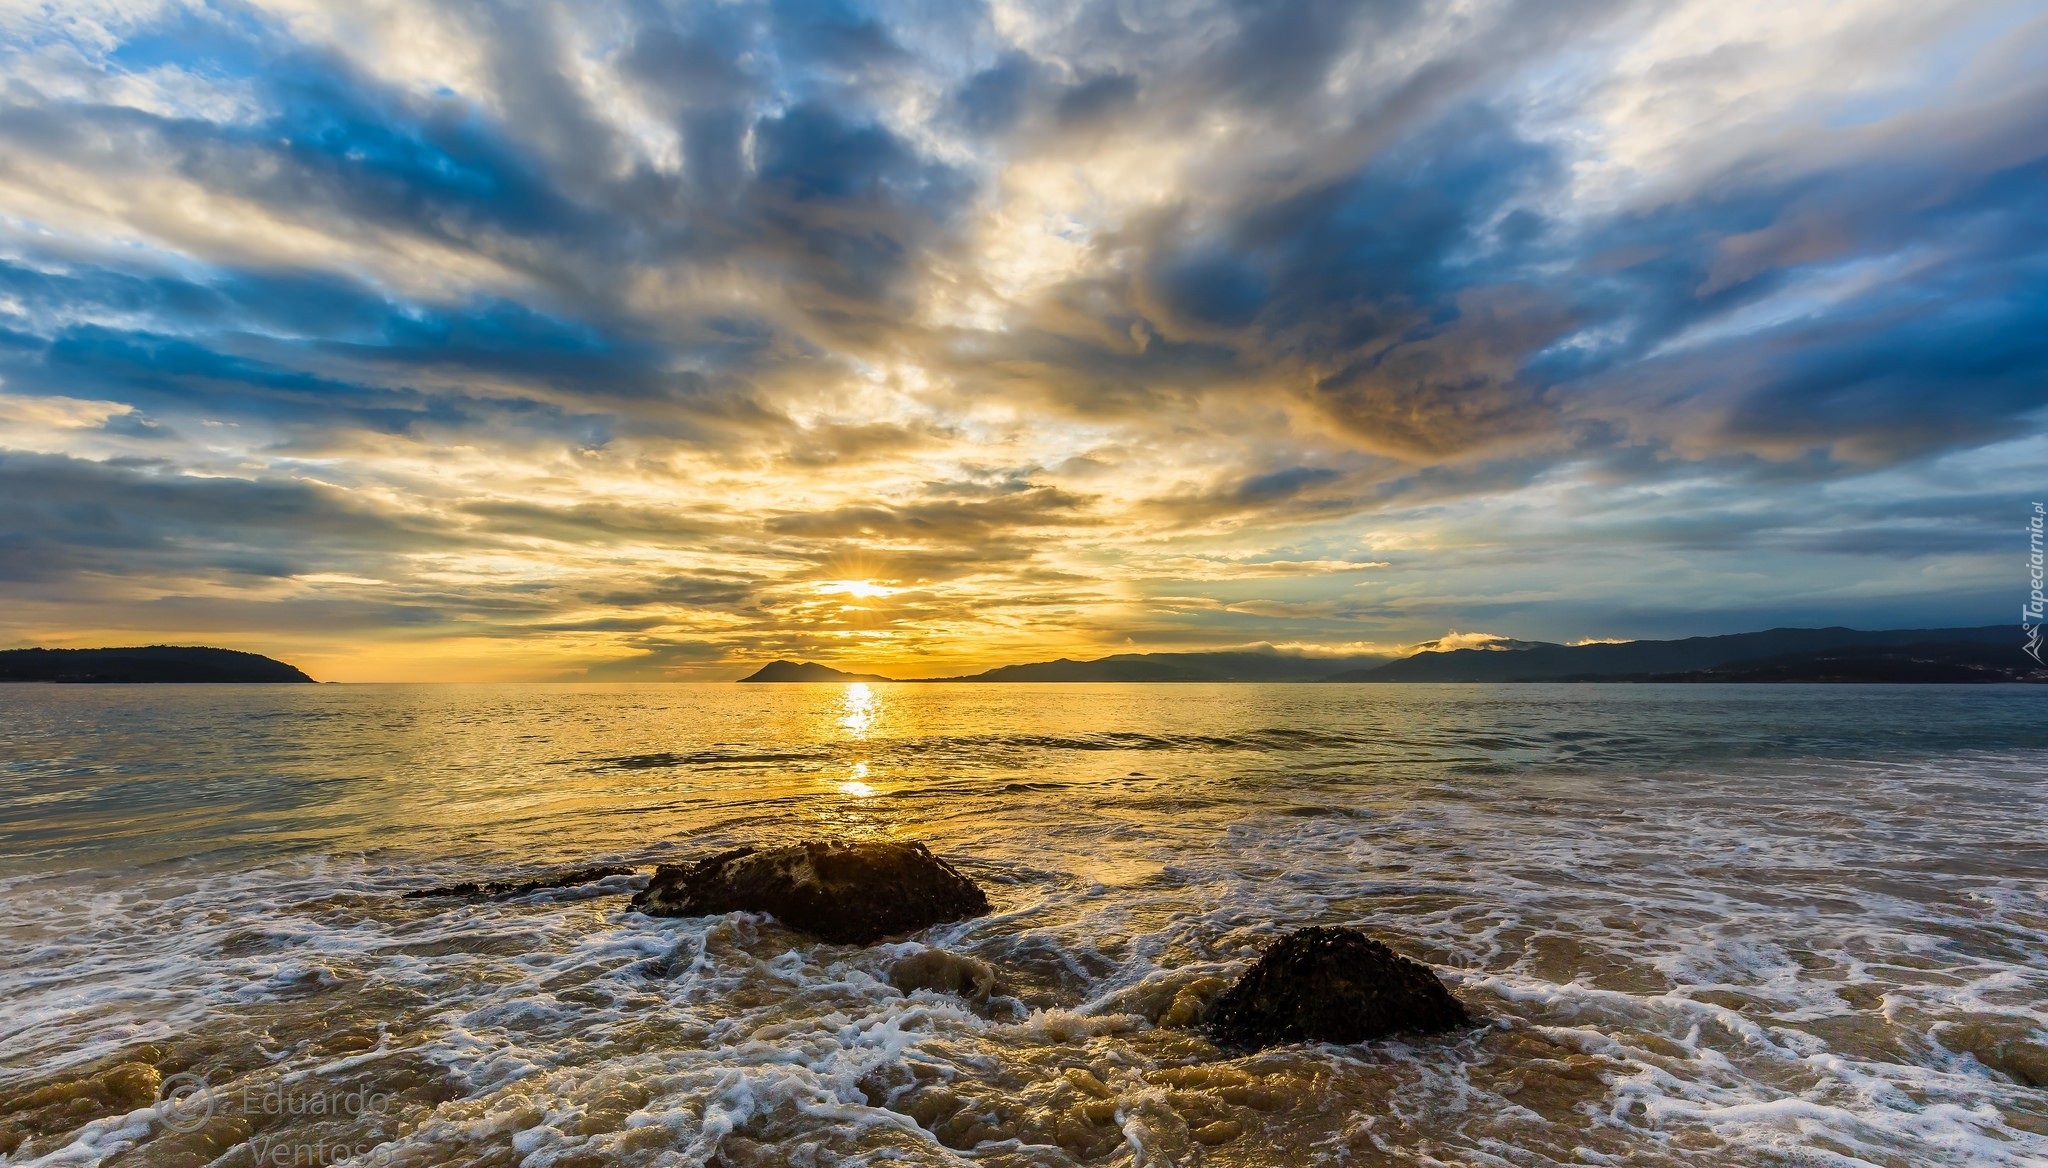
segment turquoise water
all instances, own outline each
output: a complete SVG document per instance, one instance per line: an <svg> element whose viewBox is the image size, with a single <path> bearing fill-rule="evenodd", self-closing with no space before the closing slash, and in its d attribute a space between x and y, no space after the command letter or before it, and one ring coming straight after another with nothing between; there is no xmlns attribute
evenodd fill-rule
<svg viewBox="0 0 2048 1168"><path fill-rule="evenodd" d="M2048 1162L2048 1033L2048 692L2038 687L1092 685L9 687L0 691L0 887L10 944L0 969L0 1098L128 1061L208 1074L218 1103L352 1087L388 1100L381 1114L311 1117L221 1104L201 1132L178 1132L158 1107L39 1127L5 1163L204 1162L343 1145L363 1163L701 1163L2030 1164ZM600 861L645 866L746 843L822 835L922 838L988 887L997 913L867 951L815 944L756 917L656 921L628 911L614 884L481 906L397 900L404 888ZM1228 1055L1166 1016L1176 993L1236 973L1283 927L1357 923L1434 966L1487 1025L1453 1039ZM887 961L927 945L995 964L1006 990L985 1006L887 984ZM1083 1068L1109 1093L1100 1099L1065 1073Z"/></svg>

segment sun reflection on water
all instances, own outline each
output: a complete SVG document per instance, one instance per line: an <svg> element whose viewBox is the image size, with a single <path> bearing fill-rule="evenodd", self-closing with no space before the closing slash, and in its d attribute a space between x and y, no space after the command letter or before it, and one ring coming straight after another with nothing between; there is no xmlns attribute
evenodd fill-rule
<svg viewBox="0 0 2048 1168"><path fill-rule="evenodd" d="M852 772L849 778L839 783L838 788L842 793L858 797L868 797L875 794L875 789L865 781L868 774L868 762L862 761L854 764Z"/></svg>
<svg viewBox="0 0 2048 1168"><path fill-rule="evenodd" d="M881 702L866 683L851 683L842 697L839 725L854 740L866 740L880 714ZM865 760L854 763L851 774L836 784L840 793L858 798L868 798L876 794L875 788L866 781L870 765Z"/></svg>
<svg viewBox="0 0 2048 1168"><path fill-rule="evenodd" d="M838 724L855 738L866 739L879 711L879 703L870 687L864 683L852 683L847 688L842 700L843 715Z"/></svg>

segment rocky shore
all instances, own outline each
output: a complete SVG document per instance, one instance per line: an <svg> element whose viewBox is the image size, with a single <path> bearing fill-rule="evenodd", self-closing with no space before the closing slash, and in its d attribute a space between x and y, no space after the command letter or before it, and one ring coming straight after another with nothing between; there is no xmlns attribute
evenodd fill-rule
<svg viewBox="0 0 2048 1168"><path fill-rule="evenodd" d="M991 912L989 897L974 881L919 842L811 840L774 848L740 847L692 863L658 865L650 881L632 895L631 908L656 917L699 917L736 912L765 913L789 928L833 944L866 945ZM1432 970L1355 928L1311 926L1284 934L1228 988L1178 998L1159 1014L1163 1025L1203 1025L1220 1045L1246 1050L1297 1042L1352 1044L1399 1034L1441 1033L1469 1026L1472 1018ZM893 963L889 980L904 992L928 988L984 1004L1001 984L1001 972L977 958L927 948ZM407 892L405 898L505 899L539 891L597 885L601 891L623 894L617 878L634 876L632 868L598 865L516 881L468 882Z"/></svg>

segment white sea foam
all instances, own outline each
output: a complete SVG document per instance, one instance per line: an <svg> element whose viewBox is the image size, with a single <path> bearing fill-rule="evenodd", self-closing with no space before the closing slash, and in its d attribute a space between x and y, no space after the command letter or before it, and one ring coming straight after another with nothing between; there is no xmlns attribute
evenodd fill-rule
<svg viewBox="0 0 2048 1168"><path fill-rule="evenodd" d="M405 888L519 870L511 857L339 850L280 862L173 866L8 879L0 925L31 942L0 957L0 1060L9 1086L49 1083L154 1043L234 1090L361 1084L392 1097L391 1123L259 1125L253 1135L298 1147L329 1134L369 1142L361 1163L728 1164L1193 1163L2036 1165L2048 1163L2048 1102L2026 1079L2048 1062L2048 863L2034 834L2048 812L2048 770L2034 754L1896 762L1784 761L1644 775L1538 773L1228 788L1195 775L1086 790L1059 800L982 796L971 818L927 818L920 834L967 864L997 897L997 913L868 950L818 945L757 916L662 921L630 912L613 885L482 903L398 900ZM1449 1038L1227 1054L1167 1020L1182 989L1239 971L1284 926L1358 923L1435 966L1485 1025ZM11 1164L86 1164L181 1146L153 1111L110 1115L17 1151ZM993 964L1004 984L985 1004L890 984L890 965L928 944ZM764 832L743 810L690 845L704 850Z"/></svg>

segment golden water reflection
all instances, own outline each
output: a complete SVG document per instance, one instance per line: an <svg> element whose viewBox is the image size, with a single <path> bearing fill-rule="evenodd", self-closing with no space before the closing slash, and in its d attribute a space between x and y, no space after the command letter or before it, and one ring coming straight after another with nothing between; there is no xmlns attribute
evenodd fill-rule
<svg viewBox="0 0 2048 1168"><path fill-rule="evenodd" d="M850 777L838 784L838 788L842 793L858 797L870 797L876 793L874 788L866 782L869 766L867 762L863 761L854 764Z"/></svg>
<svg viewBox="0 0 2048 1168"><path fill-rule="evenodd" d="M849 684L841 698L838 725L850 738L863 741L867 739L881 713L882 703L870 686L864 683ZM837 790L842 794L858 798L870 798L878 792L868 781L869 763L863 760L854 763L850 775L837 783Z"/></svg>
<svg viewBox="0 0 2048 1168"><path fill-rule="evenodd" d="M866 739L880 712L880 703L870 687L864 683L851 683L842 698L841 708L844 712L838 724L856 739Z"/></svg>

